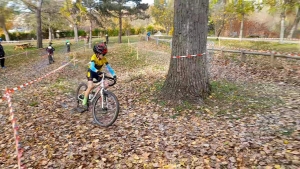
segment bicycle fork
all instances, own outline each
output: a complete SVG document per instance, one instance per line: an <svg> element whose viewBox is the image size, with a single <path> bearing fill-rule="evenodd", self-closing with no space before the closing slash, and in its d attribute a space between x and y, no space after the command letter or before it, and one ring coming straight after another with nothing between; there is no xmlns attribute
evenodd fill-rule
<svg viewBox="0 0 300 169"><path fill-rule="evenodd" d="M104 89L103 87L100 91L101 97L101 107L103 111L107 111L107 107L105 107L106 97L104 93Z"/></svg>

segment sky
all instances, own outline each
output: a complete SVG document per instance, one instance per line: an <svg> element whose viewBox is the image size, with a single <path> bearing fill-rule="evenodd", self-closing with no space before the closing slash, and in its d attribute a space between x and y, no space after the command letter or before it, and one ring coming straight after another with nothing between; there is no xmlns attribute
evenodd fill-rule
<svg viewBox="0 0 300 169"><path fill-rule="evenodd" d="M154 3L154 0L142 0L141 3L148 3L149 5Z"/></svg>

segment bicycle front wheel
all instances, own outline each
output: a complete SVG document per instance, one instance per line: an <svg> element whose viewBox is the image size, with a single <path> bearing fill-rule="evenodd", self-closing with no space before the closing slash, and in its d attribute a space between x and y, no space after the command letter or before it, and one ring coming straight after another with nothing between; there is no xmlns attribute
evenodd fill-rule
<svg viewBox="0 0 300 169"><path fill-rule="evenodd" d="M94 102L93 105L94 105L92 110L93 114L94 121L99 125L105 127L107 127L113 124L116 120L118 116L119 112L119 103L117 98L114 93L113 93L109 91L104 91L103 95L103 99L100 95L96 97Z"/></svg>
<svg viewBox="0 0 300 169"><path fill-rule="evenodd" d="M81 83L78 87L76 93L77 107L80 107L82 104L82 102L84 98L85 91L86 91L88 87L85 83Z"/></svg>

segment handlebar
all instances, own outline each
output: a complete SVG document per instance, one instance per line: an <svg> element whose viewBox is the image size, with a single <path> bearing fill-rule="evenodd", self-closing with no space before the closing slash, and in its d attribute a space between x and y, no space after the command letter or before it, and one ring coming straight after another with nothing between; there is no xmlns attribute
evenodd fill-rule
<svg viewBox="0 0 300 169"><path fill-rule="evenodd" d="M108 73L104 72L98 72L98 74L100 78L99 79L95 81L93 80L94 83L97 83L101 81L104 76L104 79L111 81L112 81L114 82L108 85L111 86L112 86L116 84L116 78L111 77L106 75Z"/></svg>

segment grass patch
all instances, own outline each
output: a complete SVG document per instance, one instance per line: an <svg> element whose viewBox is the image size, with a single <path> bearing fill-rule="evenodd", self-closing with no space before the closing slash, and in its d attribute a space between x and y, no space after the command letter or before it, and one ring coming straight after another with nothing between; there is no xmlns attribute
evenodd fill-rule
<svg viewBox="0 0 300 169"><path fill-rule="evenodd" d="M212 92L210 97L205 100L207 106L212 108L214 113L218 115L231 114L248 114L267 111L272 105L277 104L282 104L282 101L278 98L274 96L265 93L261 95L261 91L263 91L266 89L259 89L259 86L255 85L251 86L252 85L242 85L226 81L214 81L211 83L212 87Z"/></svg>
<svg viewBox="0 0 300 169"><path fill-rule="evenodd" d="M37 107L39 103L37 101L33 101L29 103L29 106L33 107Z"/></svg>
<svg viewBox="0 0 300 169"><path fill-rule="evenodd" d="M294 52L299 52L299 44L281 44L277 42L270 42L252 41L247 41L229 40L220 40L220 44L221 46L230 47L247 49L260 50L266 50L284 52L289 52L287 53ZM217 40L209 39L209 41L214 42L216 48L217 47L219 46L219 41Z"/></svg>

